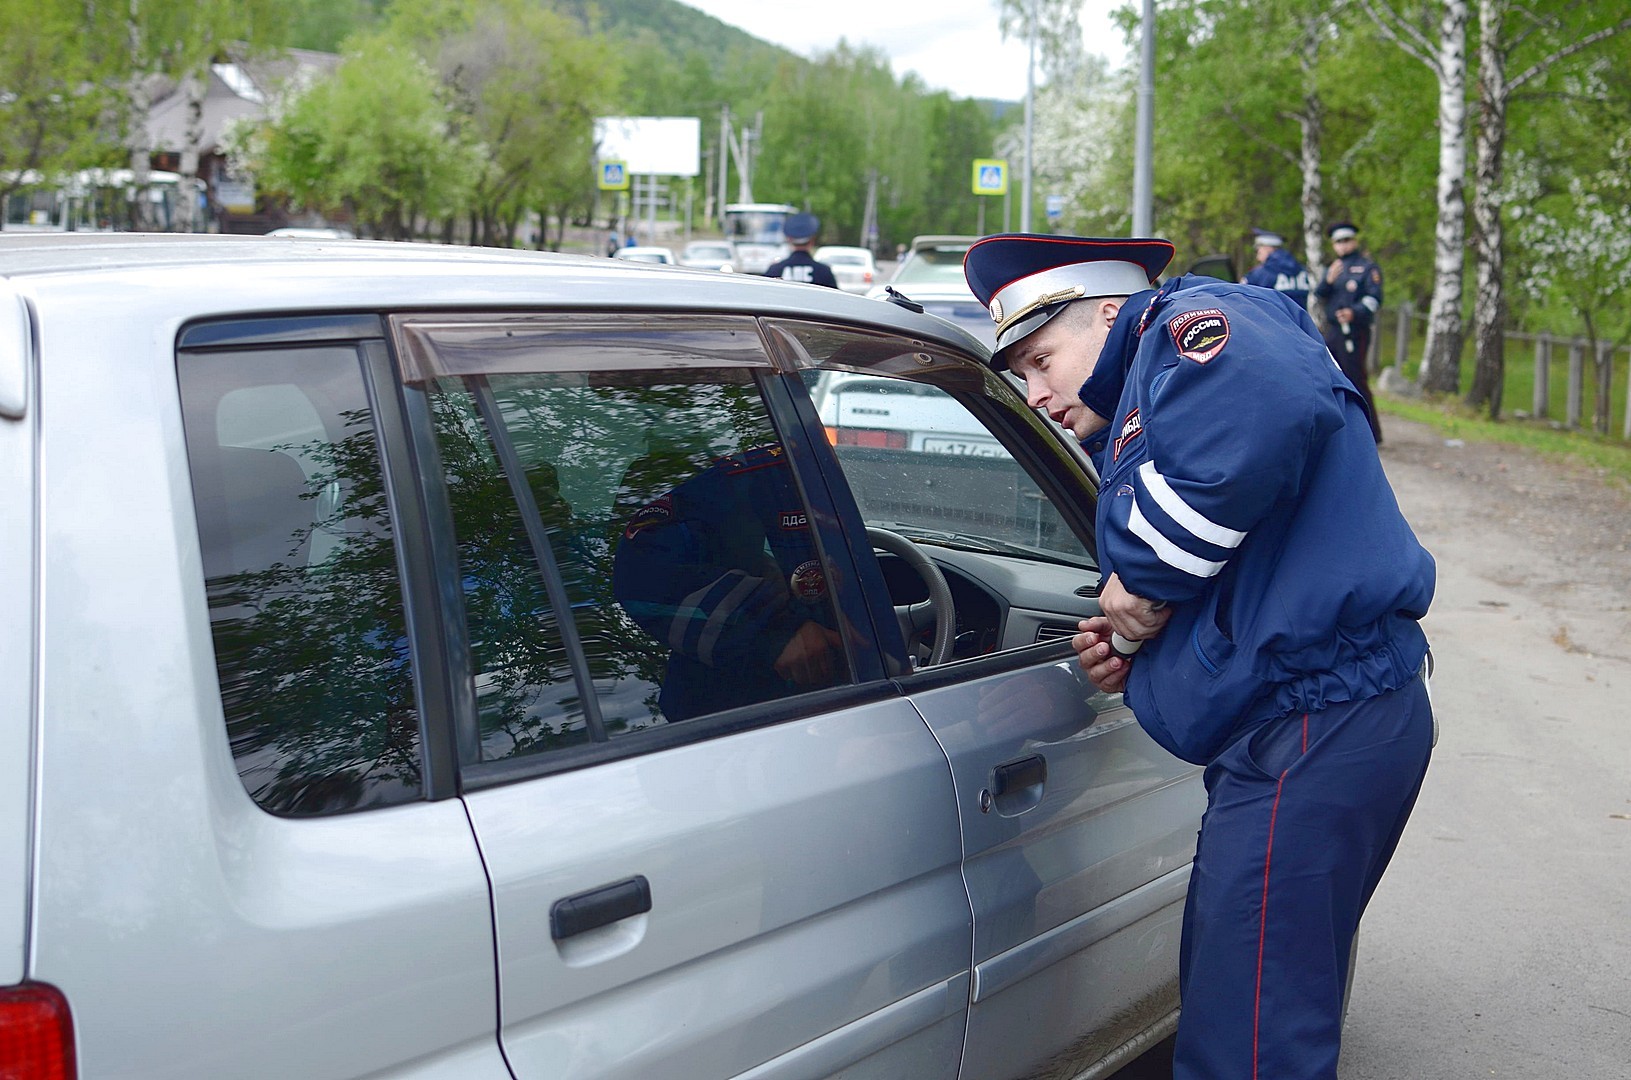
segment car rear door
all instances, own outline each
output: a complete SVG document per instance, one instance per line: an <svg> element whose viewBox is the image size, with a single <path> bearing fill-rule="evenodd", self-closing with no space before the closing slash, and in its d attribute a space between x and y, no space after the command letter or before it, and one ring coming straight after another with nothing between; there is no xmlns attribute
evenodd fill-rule
<svg viewBox="0 0 1631 1080"><path fill-rule="evenodd" d="M466 693L457 707L463 796L492 883L503 1049L516 1077L955 1077L966 1025L970 925L950 770L937 742L882 669L849 552L821 486L804 482L811 448L752 318L470 316L397 318L394 329L441 565L448 666ZM828 661L783 677L782 617L797 610L802 632L836 645Z"/></svg>
<svg viewBox="0 0 1631 1080"><path fill-rule="evenodd" d="M831 460L868 524L912 536L943 571L958 609L956 650L948 662L903 675L898 681L951 761L964 851L964 872L975 915L970 1018L962 1076L1077 1075L1140 1034L1169 1030L1175 1018L1177 955L1182 907L1204 798L1199 770L1166 754L1140 728L1118 695L1098 694L1080 671L1067 642L1079 619L1097 613L1098 574L1090 552L1093 489L1073 455L988 372L961 357L926 346L902 355L889 340L787 321L774 327L787 353L809 369L805 381L819 393L843 372L852 409L830 399L820 411L835 457ZM896 604L919 600L901 565L887 558L882 568ZM927 656L927 641L912 640L914 660Z"/></svg>

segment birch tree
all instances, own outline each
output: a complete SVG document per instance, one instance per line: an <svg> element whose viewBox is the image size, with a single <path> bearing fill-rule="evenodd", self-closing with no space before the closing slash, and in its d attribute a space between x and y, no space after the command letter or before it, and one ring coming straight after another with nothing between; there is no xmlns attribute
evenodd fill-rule
<svg viewBox="0 0 1631 1080"><path fill-rule="evenodd" d="M1503 180L1508 111L1516 91L1543 78L1560 62L1631 27L1631 16L1612 21L1601 17L1599 6L1574 3L1528 4L1505 0L1479 0L1478 126L1474 207L1477 290L1474 308L1474 331L1477 357L1475 375L1467 397L1468 405L1484 406L1491 418L1499 418L1504 378L1505 260L1503 221ZM1533 42L1543 54L1514 75L1508 74L1513 61Z"/></svg>
<svg viewBox="0 0 1631 1080"><path fill-rule="evenodd" d="M1469 0L1427 0L1405 15L1389 0L1358 0L1384 36L1409 55L1427 66L1438 81L1439 166L1438 170L1433 293L1430 306L1427 342L1420 374L1420 383L1425 390L1443 393L1459 392L1463 331L1462 317L1466 231L1466 201L1465 196L1467 121L1466 81L1467 77L1466 41ZM1434 14L1439 24L1435 39L1430 28Z"/></svg>

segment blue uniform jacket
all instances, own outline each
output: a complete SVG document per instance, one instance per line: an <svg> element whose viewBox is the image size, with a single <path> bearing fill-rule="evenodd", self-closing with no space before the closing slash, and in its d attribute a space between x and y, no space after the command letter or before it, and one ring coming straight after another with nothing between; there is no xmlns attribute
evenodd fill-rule
<svg viewBox="0 0 1631 1080"><path fill-rule="evenodd" d="M795 689L772 670L781 652L805 620L835 629L835 616L806 515L780 446L753 449L722 459L635 512L624 529L614 559L613 590L617 601L640 627L671 650L659 701L667 720L676 720L787 695Z"/></svg>
<svg viewBox="0 0 1631 1080"><path fill-rule="evenodd" d="M1082 397L1103 399L1108 380L1122 379L1115 418L1099 458L1102 483L1097 519L1101 571L1118 574L1129 592L1169 603L1174 611L1166 629L1145 644L1131 668L1125 699L1149 734L1181 759L1205 764L1242 733L1271 718L1367 698L1407 684L1422 664L1428 643L1419 624L1433 595L1436 567L1405 521L1379 463L1362 400L1338 368L1308 315L1285 296L1258 288L1189 276L1128 300Z"/></svg>
<svg viewBox="0 0 1631 1080"><path fill-rule="evenodd" d="M1382 273L1378 265L1361 255L1355 254L1338 260L1340 270L1335 283L1320 279L1314 293L1325 305L1327 320L1334 323L1336 311L1346 308L1353 309L1355 325L1362 330L1371 326L1383 301Z"/></svg>
<svg viewBox="0 0 1631 1080"><path fill-rule="evenodd" d="M1246 276L1245 283L1285 293L1299 307L1306 308L1309 291L1315 288L1315 282L1311 273L1285 250L1276 248L1263 263L1253 268Z"/></svg>

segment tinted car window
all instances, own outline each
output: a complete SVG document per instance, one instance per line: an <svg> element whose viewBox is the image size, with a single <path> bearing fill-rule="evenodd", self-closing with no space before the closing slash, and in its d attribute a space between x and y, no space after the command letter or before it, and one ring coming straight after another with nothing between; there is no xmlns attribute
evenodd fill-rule
<svg viewBox="0 0 1631 1080"><path fill-rule="evenodd" d="M582 337L513 331L501 370L487 375L442 375L431 382L432 410L457 535L480 718L482 761L619 738L645 728L852 681L808 516L752 369L661 364L653 350L672 356L717 355L727 346L709 334L688 346L681 334L657 341L596 334L591 348ZM466 344L437 340L433 329L415 347L470 368L481 364ZM592 356L605 368L569 371ZM594 689L590 701L577 688L585 677Z"/></svg>
<svg viewBox="0 0 1631 1080"><path fill-rule="evenodd" d="M379 450L356 349L326 347L246 352L182 354L179 364L184 423L220 688L231 747L242 780L257 804L282 815L312 815L397 803L418 797L421 790L420 734L391 521L385 498Z"/></svg>

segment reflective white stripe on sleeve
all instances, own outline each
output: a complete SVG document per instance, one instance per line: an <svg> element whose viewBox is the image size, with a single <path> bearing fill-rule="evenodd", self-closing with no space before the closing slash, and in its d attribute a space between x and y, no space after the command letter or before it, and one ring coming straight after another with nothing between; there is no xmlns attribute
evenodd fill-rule
<svg viewBox="0 0 1631 1080"><path fill-rule="evenodd" d="M1228 548L1238 547L1247 533L1230 529L1213 522L1186 503L1155 468L1153 462L1146 462L1138 468L1146 490L1165 513L1194 536L1216 546Z"/></svg>
<svg viewBox="0 0 1631 1080"><path fill-rule="evenodd" d="M1371 296L1367 296L1362 298L1360 302L1364 306L1374 315L1379 308L1379 303L1375 297Z"/></svg>
<svg viewBox="0 0 1631 1080"><path fill-rule="evenodd" d="M1130 509L1128 528L1133 534L1146 542L1163 563L1197 577L1206 578L1216 575L1223 567L1225 563L1205 560L1191 554L1178 547L1161 534L1143 515L1134 501Z"/></svg>

